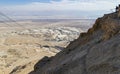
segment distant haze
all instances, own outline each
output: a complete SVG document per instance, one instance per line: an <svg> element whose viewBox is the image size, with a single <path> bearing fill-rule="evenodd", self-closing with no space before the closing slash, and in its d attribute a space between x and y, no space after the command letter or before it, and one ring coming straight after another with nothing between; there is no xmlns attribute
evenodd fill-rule
<svg viewBox="0 0 120 74"><path fill-rule="evenodd" d="M110 13L116 10L114 10L116 4L117 6L120 1L120 0L3 0L5 1L0 1L0 11L6 14L7 15L14 17L21 18L19 17L23 18L21 16L29 18L31 15L31 19L32 17L43 18L50 18L48 19L52 18L67 19L65 18L70 19L68 18L76 19L77 18L82 19L80 18L89 19L94 19L98 17L100 17L105 13Z"/></svg>

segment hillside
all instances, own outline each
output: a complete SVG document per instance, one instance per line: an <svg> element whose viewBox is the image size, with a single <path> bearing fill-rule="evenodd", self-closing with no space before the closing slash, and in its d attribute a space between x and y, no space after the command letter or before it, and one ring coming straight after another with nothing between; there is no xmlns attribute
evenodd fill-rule
<svg viewBox="0 0 120 74"><path fill-rule="evenodd" d="M32 71L35 64L36 63L41 59L46 56L49 57L53 56L57 53L61 51L73 40L78 38L80 33L86 31L86 29L90 27L91 26L91 22L87 20L57 20L57 21L53 19L53 20L33 20L29 20L29 23L27 20L23 20L16 22L20 24L20 25L15 24L17 23L12 22L8 22L6 21L5 23L1 22L0 23L0 74L27 74L31 71ZM82 23L86 24L86 26L83 26ZM79 26L78 25L79 22L81 22ZM70 21L68 22L64 23L66 22L64 21ZM8 24L5 24L6 22ZM63 26L60 25L62 24ZM69 24L71 25L68 25Z"/></svg>
<svg viewBox="0 0 120 74"><path fill-rule="evenodd" d="M97 19L95 23L92 28L89 29L88 32L84 33L81 33L81 34L78 39L77 39L72 42L62 51L57 54L53 57L45 57L37 63L36 64L34 67L34 71L33 71L28 74L120 74L120 37L120 18L119 18L117 13L109 13L111 14L106 14L102 17Z"/></svg>
<svg viewBox="0 0 120 74"><path fill-rule="evenodd" d="M8 74L15 68L22 65L28 64L32 62L33 63L39 59L45 56L49 56L49 57L54 55L60 51L68 45L70 41L72 41L78 37L81 30L82 33L82 30L75 28L67 27L55 28L51 27L53 28L46 28L32 29L28 29L19 31L15 31L3 33L0 34L0 61L0 70L6 74ZM32 69L33 65L32 67L31 65L31 71ZM25 74L28 72L23 73Z"/></svg>

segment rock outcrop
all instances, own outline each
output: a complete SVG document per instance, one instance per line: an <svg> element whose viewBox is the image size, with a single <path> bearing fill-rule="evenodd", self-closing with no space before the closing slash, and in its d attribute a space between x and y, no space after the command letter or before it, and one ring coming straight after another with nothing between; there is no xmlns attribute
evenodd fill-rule
<svg viewBox="0 0 120 74"><path fill-rule="evenodd" d="M117 13L109 13L111 14L106 14L102 17L97 19L93 27L88 30L89 31L85 33L81 33L81 34L78 39L75 40L68 45L65 49L54 56L55 57L49 58L43 58L43 60L38 62L35 66L34 71L30 72L30 74L120 74L120 20L117 16ZM37 67L36 69L36 65L38 65ZM44 64L43 62L44 60Z"/></svg>

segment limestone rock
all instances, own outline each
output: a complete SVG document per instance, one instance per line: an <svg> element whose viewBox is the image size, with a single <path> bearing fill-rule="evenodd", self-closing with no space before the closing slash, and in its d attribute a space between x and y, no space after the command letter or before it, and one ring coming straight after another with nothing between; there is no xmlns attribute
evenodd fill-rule
<svg viewBox="0 0 120 74"><path fill-rule="evenodd" d="M30 72L30 74L120 74L120 38L120 19L118 18L117 17L117 13L110 13L112 14L107 14L102 17L97 19L93 27L89 29L87 33L81 33L81 34L78 39L75 40L70 43L66 48L66 49L60 52L56 55L48 60L49 61L44 61L45 64L41 64L44 62L42 61L38 63L43 65L41 66L36 66L40 68L37 69L37 71L35 67L34 71Z"/></svg>

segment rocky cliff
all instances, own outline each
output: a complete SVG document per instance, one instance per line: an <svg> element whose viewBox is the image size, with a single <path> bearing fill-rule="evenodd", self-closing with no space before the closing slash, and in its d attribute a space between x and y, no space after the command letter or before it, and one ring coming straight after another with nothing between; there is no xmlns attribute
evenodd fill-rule
<svg viewBox="0 0 120 74"><path fill-rule="evenodd" d="M36 64L34 68L34 71L30 72L30 74L120 74L120 18L117 17L117 13L109 13L111 14L106 14L102 17L97 19L95 23L92 28L91 28L87 31L89 32L83 33L82 32L78 39L75 40L68 45L64 50L60 52L56 55L55 56L50 58L46 57L45 57Z"/></svg>

